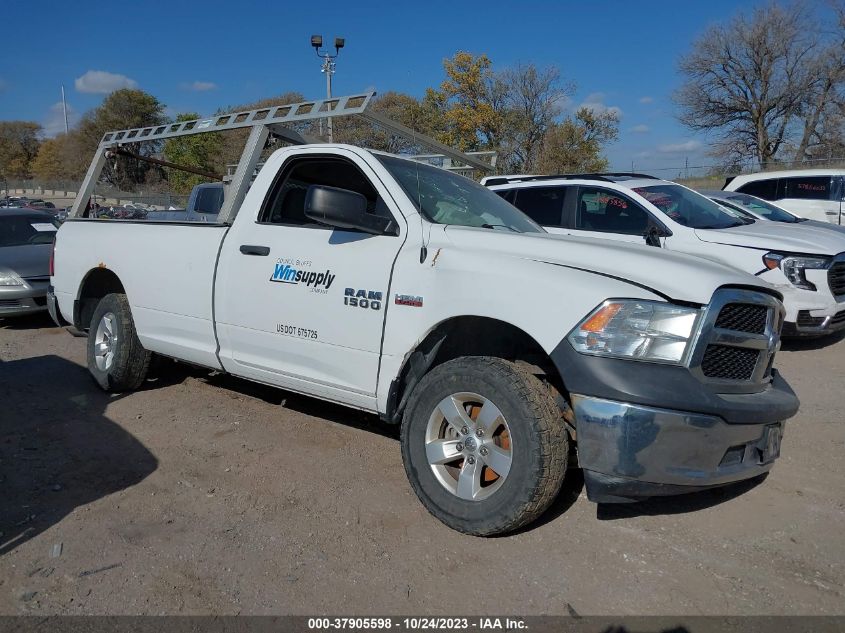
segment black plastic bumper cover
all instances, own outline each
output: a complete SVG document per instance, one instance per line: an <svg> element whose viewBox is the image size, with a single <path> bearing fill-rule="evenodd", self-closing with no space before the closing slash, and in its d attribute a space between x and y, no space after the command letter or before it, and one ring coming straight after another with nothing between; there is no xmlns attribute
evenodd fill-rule
<svg viewBox="0 0 845 633"><path fill-rule="evenodd" d="M746 394L720 394L699 380L685 367L594 356L577 353L565 338L550 354L569 392L628 403L716 416L731 424L763 424L783 421L795 415L799 407L799 400L786 381L774 369L771 383L762 392Z"/></svg>

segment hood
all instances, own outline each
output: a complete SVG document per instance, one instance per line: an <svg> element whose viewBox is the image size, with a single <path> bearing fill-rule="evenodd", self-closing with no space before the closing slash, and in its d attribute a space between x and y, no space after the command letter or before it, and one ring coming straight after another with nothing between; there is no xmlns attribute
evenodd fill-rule
<svg viewBox="0 0 845 633"><path fill-rule="evenodd" d="M826 230L831 230L840 234L845 235L845 225L841 225L815 220L805 220L798 225L803 226L823 228Z"/></svg>
<svg viewBox="0 0 845 633"><path fill-rule="evenodd" d="M520 234L484 229L449 226L447 232L448 239L460 250L488 251L496 258L512 257L582 270L614 278L641 287L673 300L701 304L707 304L717 288L728 285L754 287L773 290L773 286L751 275L715 262L650 246L601 239L544 233L538 234Z"/></svg>
<svg viewBox="0 0 845 633"><path fill-rule="evenodd" d="M52 248L52 244L39 244L35 245L28 245L5 247L0 247L0 268L11 270L22 278L43 277L49 276L49 260Z"/></svg>
<svg viewBox="0 0 845 633"><path fill-rule="evenodd" d="M804 223L792 224L763 221L758 221L752 224L723 229L696 229L695 233L699 239L706 242L724 244L761 249L759 250L826 255L836 255L845 251L845 234L823 226Z"/></svg>

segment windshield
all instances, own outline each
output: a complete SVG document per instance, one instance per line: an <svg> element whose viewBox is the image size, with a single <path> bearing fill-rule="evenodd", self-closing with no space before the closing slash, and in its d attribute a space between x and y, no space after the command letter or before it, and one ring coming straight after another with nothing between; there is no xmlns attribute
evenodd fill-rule
<svg viewBox="0 0 845 633"><path fill-rule="evenodd" d="M52 243L57 227L56 222L49 218L30 216L14 215L4 217L0 214L0 248L38 244L48 244Z"/></svg>
<svg viewBox="0 0 845 633"><path fill-rule="evenodd" d="M432 223L485 228L522 233L541 233L545 231L519 210L488 189L462 176L434 167L399 158L376 154L379 161L386 167L421 213Z"/></svg>
<svg viewBox="0 0 845 633"><path fill-rule="evenodd" d="M632 189L651 203L672 220L684 226L696 229L720 229L734 227L748 224L751 220L743 220L728 212L719 205L708 198L679 185L669 184L651 186Z"/></svg>
<svg viewBox="0 0 845 633"><path fill-rule="evenodd" d="M793 215L778 207L758 198L748 195L732 195L730 196L725 196L724 202L741 211L746 211L771 221L789 223L796 223L805 220Z"/></svg>

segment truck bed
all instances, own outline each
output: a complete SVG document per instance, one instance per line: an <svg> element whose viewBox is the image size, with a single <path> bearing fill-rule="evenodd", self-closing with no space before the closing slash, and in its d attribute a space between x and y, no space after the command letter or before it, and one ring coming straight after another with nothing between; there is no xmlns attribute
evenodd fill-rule
<svg viewBox="0 0 845 633"><path fill-rule="evenodd" d="M191 222L108 221L79 219L66 221L61 228L55 255L55 269L63 273L55 277L55 293L63 315L74 315L74 301L88 274L93 269L106 269L114 272L126 286L126 293L133 298L133 314L142 344L146 349L214 368L220 368L216 355L217 344L212 317L213 285L218 251L228 226ZM98 244L96 251L89 247L94 243Z"/></svg>

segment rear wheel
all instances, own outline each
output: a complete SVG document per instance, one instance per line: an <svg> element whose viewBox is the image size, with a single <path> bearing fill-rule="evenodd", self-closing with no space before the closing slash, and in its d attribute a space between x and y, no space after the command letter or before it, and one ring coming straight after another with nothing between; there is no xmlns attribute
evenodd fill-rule
<svg viewBox="0 0 845 633"><path fill-rule="evenodd" d="M568 438L560 412L549 390L538 378L511 362L489 357L464 357L439 365L422 379L413 392L404 416L401 437L403 460L410 483L426 508L443 523L459 531L476 535L490 535L511 531L532 522L549 506L560 490L566 470Z"/></svg>
<svg viewBox="0 0 845 633"><path fill-rule="evenodd" d="M87 362L90 373L101 388L111 392L118 392L134 390L142 384L147 374L151 354L142 347L137 335L128 302L124 294L109 294L102 298L93 313L88 335Z"/></svg>

